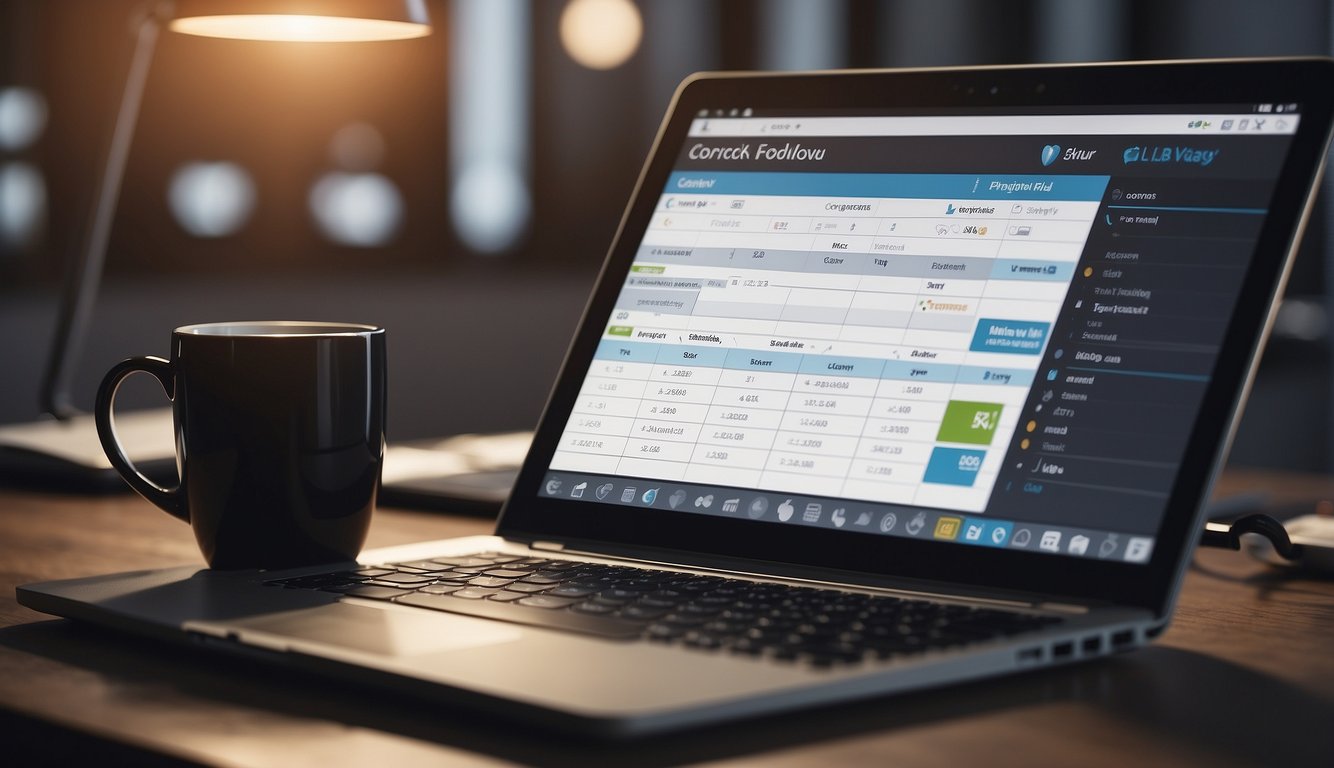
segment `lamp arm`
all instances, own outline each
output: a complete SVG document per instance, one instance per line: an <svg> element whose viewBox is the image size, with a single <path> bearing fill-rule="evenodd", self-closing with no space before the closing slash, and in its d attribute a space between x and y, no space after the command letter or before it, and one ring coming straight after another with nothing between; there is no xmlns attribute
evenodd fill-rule
<svg viewBox="0 0 1334 768"><path fill-rule="evenodd" d="M70 380L78 358L83 350L88 326L105 262L106 251L153 54L161 28L161 4L154 4L138 23L135 46L104 166L82 247L68 262L57 325L41 389L41 409L61 421L78 413L71 400Z"/></svg>

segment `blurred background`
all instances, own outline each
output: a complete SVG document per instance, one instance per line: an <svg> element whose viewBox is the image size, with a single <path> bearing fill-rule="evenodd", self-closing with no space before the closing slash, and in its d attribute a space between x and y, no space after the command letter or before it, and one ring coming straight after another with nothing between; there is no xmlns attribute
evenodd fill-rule
<svg viewBox="0 0 1334 768"><path fill-rule="evenodd" d="M385 44L274 44L163 34L152 63L88 342L74 375L74 404L89 410L100 375L117 360L135 354L167 354L170 329L191 322L279 318L359 321L385 325L390 331L390 440L533 427L672 91L683 77L696 70L927 66L1160 58L1330 54L1334 30L1330 0L1135 0L726 0L427 0L435 32L428 37ZM146 7L142 0L0 0L0 424L34 420L64 269L82 238L134 45L132 20ZM1233 454L1234 464L1334 470L1328 301L1334 281L1326 222L1334 206L1321 199ZM154 385L132 379L120 401L128 408L165 405Z"/></svg>

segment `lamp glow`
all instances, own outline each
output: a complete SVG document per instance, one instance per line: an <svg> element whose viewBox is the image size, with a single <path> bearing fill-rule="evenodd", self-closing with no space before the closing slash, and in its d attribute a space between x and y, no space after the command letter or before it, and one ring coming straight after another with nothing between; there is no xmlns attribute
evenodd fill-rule
<svg viewBox="0 0 1334 768"><path fill-rule="evenodd" d="M208 37L267 41L312 42L355 42L412 39L430 34L430 25L399 21L332 16L269 14L248 14L244 15L214 15L177 18L169 22L169 29L180 33Z"/></svg>

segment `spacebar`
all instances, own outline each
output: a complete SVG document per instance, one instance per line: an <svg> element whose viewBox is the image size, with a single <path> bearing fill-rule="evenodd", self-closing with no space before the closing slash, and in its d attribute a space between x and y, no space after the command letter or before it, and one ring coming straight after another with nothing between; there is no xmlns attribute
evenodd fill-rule
<svg viewBox="0 0 1334 768"><path fill-rule="evenodd" d="M632 639L641 636L644 628L641 624L620 619L597 616L585 616L562 609L547 609L478 600L470 600L441 595L414 593L395 598L392 602L436 610L560 630L578 632L619 639Z"/></svg>

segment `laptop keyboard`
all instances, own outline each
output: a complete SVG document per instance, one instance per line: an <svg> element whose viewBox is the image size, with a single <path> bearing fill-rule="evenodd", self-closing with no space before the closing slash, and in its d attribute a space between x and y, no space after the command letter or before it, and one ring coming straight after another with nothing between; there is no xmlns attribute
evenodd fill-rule
<svg viewBox="0 0 1334 768"><path fill-rule="evenodd" d="M845 665L959 646L1029 632L1057 622L1060 618L894 597L616 565L486 552L477 554L400 563L265 582L271 586L322 591L625 640L638 639L823 666Z"/></svg>

